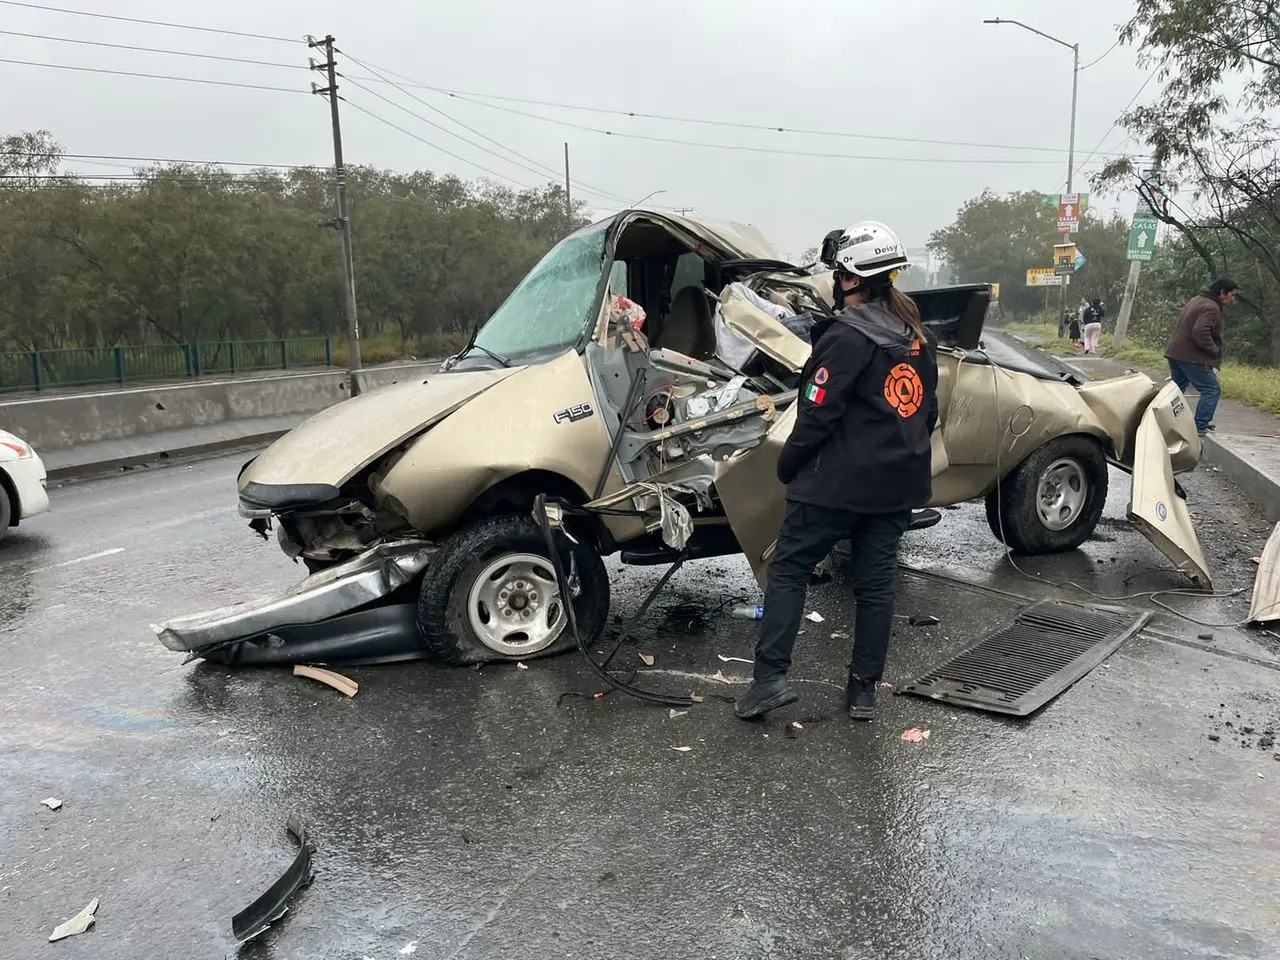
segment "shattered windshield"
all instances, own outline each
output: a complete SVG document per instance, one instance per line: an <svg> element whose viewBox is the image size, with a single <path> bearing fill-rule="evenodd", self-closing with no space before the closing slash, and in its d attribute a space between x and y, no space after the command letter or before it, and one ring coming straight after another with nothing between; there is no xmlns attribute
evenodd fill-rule
<svg viewBox="0 0 1280 960"><path fill-rule="evenodd" d="M611 220L585 227L561 241L535 266L479 331L476 345L504 358L574 343L581 333L593 308L600 279L607 231Z"/></svg>

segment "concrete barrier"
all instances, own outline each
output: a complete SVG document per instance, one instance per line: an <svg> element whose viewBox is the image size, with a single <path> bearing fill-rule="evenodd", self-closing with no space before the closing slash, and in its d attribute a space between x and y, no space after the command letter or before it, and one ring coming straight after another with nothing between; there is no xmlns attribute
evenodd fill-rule
<svg viewBox="0 0 1280 960"><path fill-rule="evenodd" d="M25 438L41 455L54 478L76 475L137 461L270 440L315 413L348 397L345 371L331 370L240 379L205 380L67 395L51 395L0 402L0 427ZM435 371L437 363L407 363L366 368L358 373L361 393Z"/></svg>

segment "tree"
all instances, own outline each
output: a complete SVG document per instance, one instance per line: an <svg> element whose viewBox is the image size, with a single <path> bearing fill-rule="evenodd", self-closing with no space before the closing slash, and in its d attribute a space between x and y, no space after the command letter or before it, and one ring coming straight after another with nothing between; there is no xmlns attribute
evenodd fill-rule
<svg viewBox="0 0 1280 960"><path fill-rule="evenodd" d="M1255 339L1238 343L1246 351L1274 364L1280 363L1280 316L1275 315L1280 287L1280 12L1273 0L1250 0L1222 6L1201 0L1138 0L1134 15L1122 31L1122 39L1137 44L1141 62L1152 67L1165 86L1155 102L1130 110L1120 123L1150 149L1154 162L1142 170L1128 157L1110 163L1095 180L1099 186L1133 185L1148 199L1157 217L1171 227L1200 261L1179 280L1187 296L1218 274L1233 273L1244 287L1241 299L1250 314L1233 336L1241 342L1240 330L1253 329Z"/></svg>
<svg viewBox="0 0 1280 960"><path fill-rule="evenodd" d="M946 263L952 283L985 282L1001 284L1001 305L1005 313L1025 316L1045 309L1046 292L1025 286L1026 270L1052 266L1053 245L1064 241L1067 236L1056 231L1056 198L1035 192L1023 192L1000 196L989 190L963 204L953 224L932 233L928 247ZM1070 237L1086 256L1086 264L1072 280L1071 292L1118 301L1124 285L1127 225L1120 219L1104 221L1086 212L1079 233ZM1057 290L1048 295L1056 306Z"/></svg>

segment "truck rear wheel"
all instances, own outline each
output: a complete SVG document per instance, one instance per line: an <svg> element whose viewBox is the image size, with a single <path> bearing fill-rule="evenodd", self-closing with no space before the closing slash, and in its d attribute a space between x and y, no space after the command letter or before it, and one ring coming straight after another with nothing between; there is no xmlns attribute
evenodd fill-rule
<svg viewBox="0 0 1280 960"><path fill-rule="evenodd" d="M418 605L418 626L431 657L458 665L492 661L528 659L562 652L575 646L563 595L542 533L531 518L507 515L486 518L451 535L434 557L421 586ZM610 600L609 579L601 557L593 548L583 544L561 551L561 567L571 576L576 572L576 594L572 600L579 629L588 645L597 641L606 624Z"/></svg>

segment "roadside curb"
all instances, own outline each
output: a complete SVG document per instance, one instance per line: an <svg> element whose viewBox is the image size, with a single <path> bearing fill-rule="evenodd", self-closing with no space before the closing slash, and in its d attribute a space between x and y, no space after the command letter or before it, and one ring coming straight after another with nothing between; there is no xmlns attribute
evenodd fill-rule
<svg viewBox="0 0 1280 960"><path fill-rule="evenodd" d="M1243 490L1245 494L1262 508L1265 518L1271 522L1280 522L1280 478L1270 477L1251 462L1247 452L1248 443L1255 438L1232 436L1224 436L1228 443L1220 442L1216 436L1204 435L1202 439L1202 459L1214 464Z"/></svg>
<svg viewBox="0 0 1280 960"><path fill-rule="evenodd" d="M62 483L94 479L139 469L159 469L206 456L243 449L247 450L265 446L287 433L287 428L167 448L151 452L51 468L47 470L48 483Z"/></svg>

